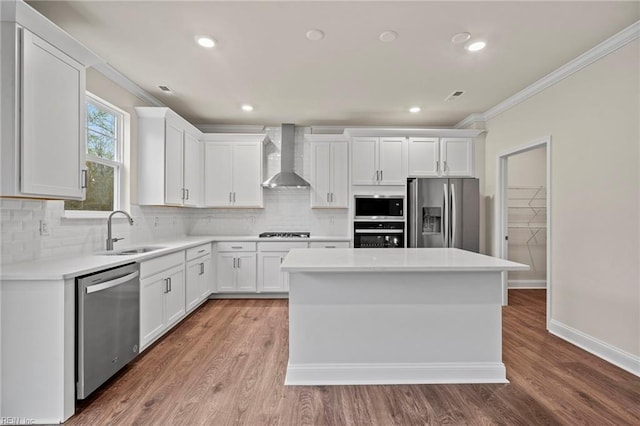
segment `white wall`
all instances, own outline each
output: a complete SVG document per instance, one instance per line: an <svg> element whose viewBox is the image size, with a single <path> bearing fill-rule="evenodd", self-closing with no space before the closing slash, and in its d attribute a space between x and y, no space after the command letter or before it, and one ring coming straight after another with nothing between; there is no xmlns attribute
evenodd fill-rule
<svg viewBox="0 0 640 426"><path fill-rule="evenodd" d="M495 172L496 156L501 152L530 142L551 134L552 250L552 304L551 319L561 325L571 327L588 340L612 346L615 352L640 357L640 228L640 105L640 47L637 39L632 42L487 122L486 153L486 193L492 197L495 192ZM491 228L487 233L490 247L494 247L493 232Z"/></svg>

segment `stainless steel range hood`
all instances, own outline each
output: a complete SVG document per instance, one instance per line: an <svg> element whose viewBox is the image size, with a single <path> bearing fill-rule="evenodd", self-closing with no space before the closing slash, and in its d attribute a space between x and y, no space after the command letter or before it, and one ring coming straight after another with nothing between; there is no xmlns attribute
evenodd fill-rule
<svg viewBox="0 0 640 426"><path fill-rule="evenodd" d="M262 183L262 187L270 188L291 187L300 188L311 187L308 182L294 172L294 166L295 128L295 124L282 124L281 131L281 171Z"/></svg>

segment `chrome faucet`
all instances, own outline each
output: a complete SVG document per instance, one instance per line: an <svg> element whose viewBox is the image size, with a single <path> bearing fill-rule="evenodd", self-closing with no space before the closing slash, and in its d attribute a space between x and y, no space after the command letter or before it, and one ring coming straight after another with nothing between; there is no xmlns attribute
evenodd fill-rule
<svg viewBox="0 0 640 426"><path fill-rule="evenodd" d="M125 215L128 219L131 226L133 226L134 221L130 215L126 212L122 210L118 210L112 212L109 216L107 222L107 229L106 250L108 251L113 250L113 243L125 238L112 238L112 217L117 213L121 213Z"/></svg>

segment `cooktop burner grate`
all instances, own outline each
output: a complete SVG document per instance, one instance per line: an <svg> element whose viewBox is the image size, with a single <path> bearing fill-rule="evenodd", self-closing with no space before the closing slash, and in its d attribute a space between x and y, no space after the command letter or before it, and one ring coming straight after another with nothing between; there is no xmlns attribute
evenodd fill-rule
<svg viewBox="0 0 640 426"><path fill-rule="evenodd" d="M261 238L310 238L310 232L266 232L259 234L260 239Z"/></svg>

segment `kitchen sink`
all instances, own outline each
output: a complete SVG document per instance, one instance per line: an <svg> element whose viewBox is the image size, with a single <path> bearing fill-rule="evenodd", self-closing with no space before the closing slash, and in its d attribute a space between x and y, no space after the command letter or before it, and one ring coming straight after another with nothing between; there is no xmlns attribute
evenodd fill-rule
<svg viewBox="0 0 640 426"><path fill-rule="evenodd" d="M144 246L135 248L116 251L109 251L100 254L111 255L133 255L145 253L154 251L165 248L160 246Z"/></svg>

